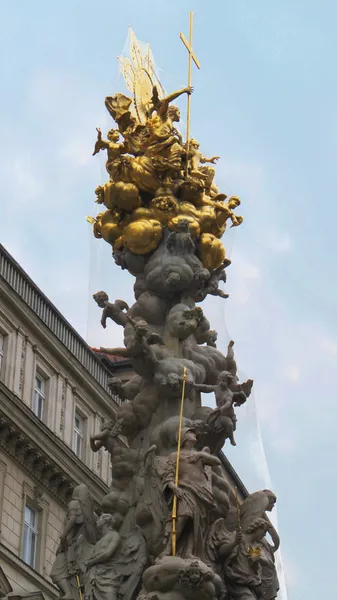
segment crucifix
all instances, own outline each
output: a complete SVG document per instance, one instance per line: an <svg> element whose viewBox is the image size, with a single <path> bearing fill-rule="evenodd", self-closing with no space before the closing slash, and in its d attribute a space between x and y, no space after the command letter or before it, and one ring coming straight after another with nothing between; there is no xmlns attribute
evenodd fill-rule
<svg viewBox="0 0 337 600"><path fill-rule="evenodd" d="M200 64L193 51L192 46L193 22L193 13L194 12L190 11L189 32L189 41L187 41L183 33L180 33L180 38L185 46L188 52L188 86L191 87L192 77L192 59L199 70L200 68ZM186 162L186 177L188 173L188 155L189 151L190 131L190 122L191 100L191 96L192 95L188 94L187 99L187 115L186 138L186 151L187 155Z"/></svg>

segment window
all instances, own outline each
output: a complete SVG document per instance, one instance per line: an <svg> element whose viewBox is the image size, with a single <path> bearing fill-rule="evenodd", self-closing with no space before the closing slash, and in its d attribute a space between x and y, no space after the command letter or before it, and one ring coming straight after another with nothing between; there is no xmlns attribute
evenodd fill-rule
<svg viewBox="0 0 337 600"><path fill-rule="evenodd" d="M38 530L38 511L35 510L28 505L25 506L24 521L23 546L22 549L22 559L29 565L34 569L36 565L37 550Z"/></svg>
<svg viewBox="0 0 337 600"><path fill-rule="evenodd" d="M77 410L75 412L74 424L73 443L73 450L78 457L82 458L83 453L84 439L84 427L85 423L83 417L79 414Z"/></svg>
<svg viewBox="0 0 337 600"><path fill-rule="evenodd" d="M35 379L35 384L33 402L33 411L37 417L41 420L43 420L44 412L45 398L45 394L46 382L40 374L36 374Z"/></svg>
<svg viewBox="0 0 337 600"><path fill-rule="evenodd" d="M1 370L4 356L4 354L5 336L0 332L0 372L1 374Z"/></svg>

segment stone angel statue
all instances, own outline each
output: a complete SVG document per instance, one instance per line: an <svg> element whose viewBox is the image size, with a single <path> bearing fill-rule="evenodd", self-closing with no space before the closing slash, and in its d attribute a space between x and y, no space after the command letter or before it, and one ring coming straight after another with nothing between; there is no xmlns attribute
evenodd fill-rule
<svg viewBox="0 0 337 600"><path fill-rule="evenodd" d="M161 456L157 454L157 447L154 443L146 452L144 458L144 490L138 508L136 519L138 524L142 526L142 529L147 539L149 548L153 556L157 556L162 549L164 530L165 524L169 516L169 511L167 503L165 503L162 492L162 476L167 458L166 456Z"/></svg>
<svg viewBox="0 0 337 600"><path fill-rule="evenodd" d="M124 536L119 534L118 529L121 523L119 517L104 513L99 519L97 525L100 537L93 549L92 554L87 563L87 570L85 578L84 593L85 600L116 600L121 597L125 600L130 600L139 582L147 560L146 544L140 529L137 525L131 532Z"/></svg>
<svg viewBox="0 0 337 600"><path fill-rule="evenodd" d="M252 533L255 540L258 536L258 541L260 549L261 560L259 561L261 574L261 591L263 600L275 600L279 586L274 555L280 544L280 538L275 528L268 517L266 513L272 510L276 502L276 496L272 491L267 489L255 492L249 495L243 502L240 507L240 526L242 533L250 535ZM232 531L238 527L237 518L237 509L233 506L230 510L226 522L226 528ZM269 534L273 544L271 544L265 536ZM260 534L263 529L263 535Z"/></svg>
<svg viewBox="0 0 337 600"><path fill-rule="evenodd" d="M82 484L75 487L73 492L72 499L68 505L67 519L60 540L60 544L57 551L56 556L50 575L51 579L60 590L62 597L66 600L79 600L79 589L78 582L83 586L83 579L86 568L86 563L98 538L96 520L93 508L93 502L86 485Z"/></svg>

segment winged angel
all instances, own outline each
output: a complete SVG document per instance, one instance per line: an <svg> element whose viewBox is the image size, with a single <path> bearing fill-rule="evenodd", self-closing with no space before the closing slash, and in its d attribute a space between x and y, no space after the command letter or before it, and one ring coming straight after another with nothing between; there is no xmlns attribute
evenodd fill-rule
<svg viewBox="0 0 337 600"><path fill-rule="evenodd" d="M118 124L119 131L127 142L120 145L119 153L124 153L126 149L136 156L143 155L148 159L156 159L156 168L163 171L169 169L179 169L182 150L182 137L173 124L180 121L180 110L171 103L184 93L192 93L192 88L186 87L166 96L162 85L157 77L152 52L148 44L143 51L134 33L130 27L130 57L122 56L118 57L121 72L127 88L132 94L133 100L121 94L106 98L106 106L111 115ZM146 160L133 162L128 164L131 175L132 182L149 192L155 191L156 186L145 182L136 177L137 168L146 168ZM99 133L97 151L101 148L109 148L108 142L102 142ZM117 137L113 139L116 146ZM128 161L125 156L124 163Z"/></svg>

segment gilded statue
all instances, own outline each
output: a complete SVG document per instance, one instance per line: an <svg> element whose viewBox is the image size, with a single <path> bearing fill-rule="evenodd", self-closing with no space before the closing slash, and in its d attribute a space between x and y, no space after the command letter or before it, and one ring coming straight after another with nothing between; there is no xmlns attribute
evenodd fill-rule
<svg viewBox="0 0 337 600"><path fill-rule="evenodd" d="M106 167L110 181L96 188L97 203L106 207L106 212L87 219L92 223L95 237L102 238L113 246L115 256L125 249L136 255L147 256L157 249L165 236L165 230L177 231L181 217L188 220L191 234L198 245L198 254L205 268L212 270L218 268L225 258L225 250L220 239L225 231L228 218L235 227L242 223L242 217L234 215L234 209L241 203L237 197L230 198L226 204L226 194L219 193L214 181L215 169L204 163L216 164L220 157L214 156L208 158L200 151L199 144L193 137L185 141L176 126L180 120L180 109L172 103L183 95L191 96L194 88L190 85L166 95L155 71L152 55L149 49L144 53L130 29L130 58L119 56L119 62L126 86L132 94L131 98L119 93L106 98L105 105L118 127L109 130L106 141L102 137L101 129L97 128L97 138L93 154L107 150ZM192 52L192 59L198 63ZM118 140L123 135L123 142Z"/></svg>
<svg viewBox="0 0 337 600"><path fill-rule="evenodd" d="M173 93L161 100L155 99L151 108L151 116L154 110L157 113L148 120L148 126L150 134L148 147L144 155L155 160L158 170L165 172L173 173L179 171L183 151L181 143L182 139L173 124L180 122L180 112L177 106L170 103L185 93L190 94L193 92L193 88L187 87Z"/></svg>
<svg viewBox="0 0 337 600"><path fill-rule="evenodd" d="M107 156L106 169L110 176L113 180L117 177L120 166L122 154L126 154L128 150L126 143L119 143L119 138L120 134L118 129L110 129L107 135L108 141L102 139L102 133L100 129L96 127L97 133L97 140L94 149L93 156L100 152L102 150L107 150Z"/></svg>
<svg viewBox="0 0 337 600"><path fill-rule="evenodd" d="M193 138L189 142L189 155L188 157L190 161L190 175L191 177L201 181L204 185L206 194L215 195L217 194L217 189L214 185L212 188L213 180L215 175L215 171L212 167L204 166L200 167L200 164L210 163L215 164L219 160L220 156L214 156L210 158L206 158L199 150L200 145L198 141Z"/></svg>

